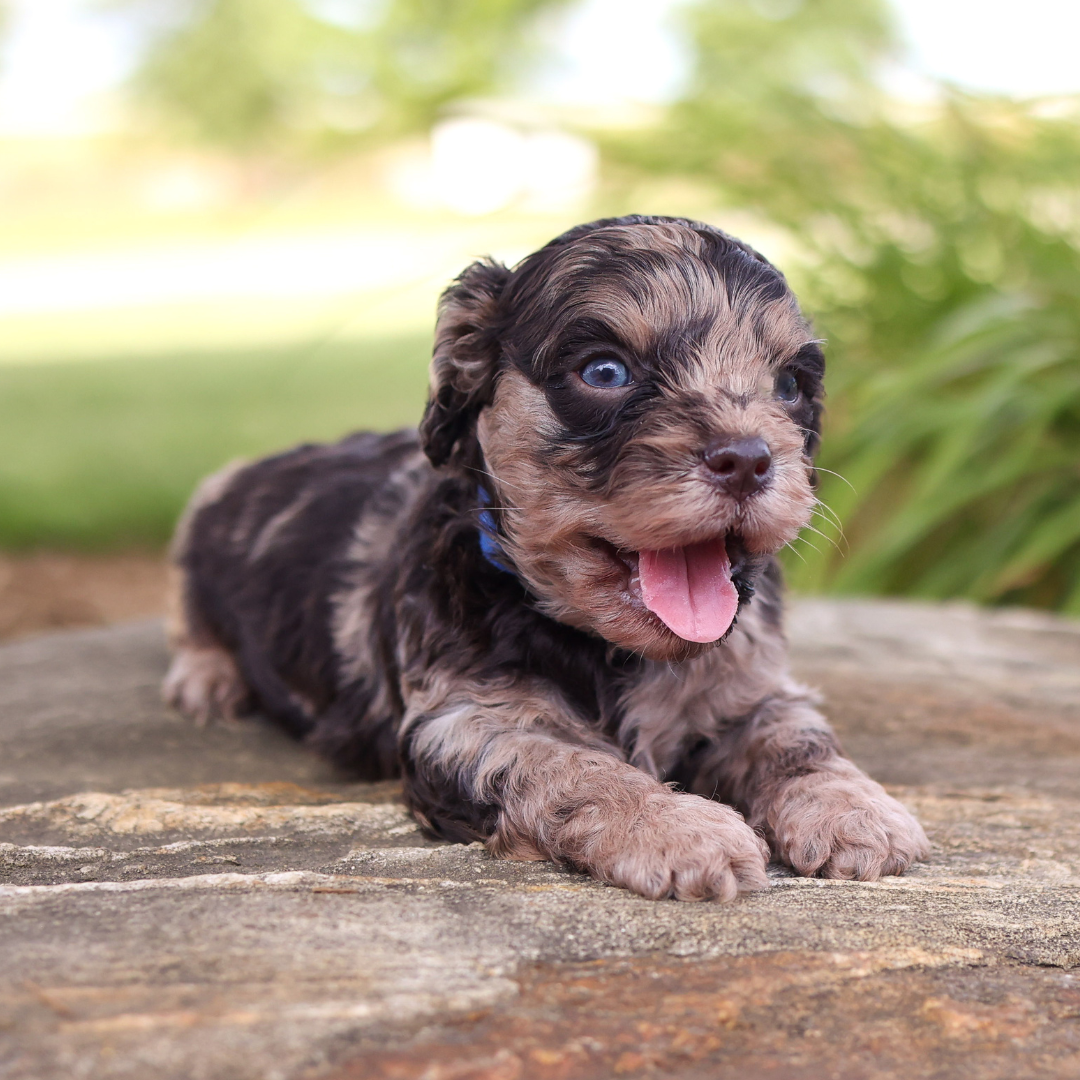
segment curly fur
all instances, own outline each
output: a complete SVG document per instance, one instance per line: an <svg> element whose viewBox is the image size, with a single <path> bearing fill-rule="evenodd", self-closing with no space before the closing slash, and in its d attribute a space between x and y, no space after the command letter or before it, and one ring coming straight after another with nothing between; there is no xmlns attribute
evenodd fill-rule
<svg viewBox="0 0 1080 1080"><path fill-rule="evenodd" d="M769 852L801 873L866 879L901 871L928 851L924 834L910 814L844 757L810 693L789 676L781 624L781 582L774 554L809 521L821 416L823 356L782 275L752 249L712 227L680 219L632 216L576 227L511 269L490 261L475 262L446 292L440 304L428 405L418 432L351 436L334 445L306 446L219 474L194 499L175 540L179 608L166 695L197 718L255 707L360 777L403 776L408 805L428 832L453 841L484 840L493 853L511 858L557 860L650 898L725 899L764 886ZM635 552L702 542L726 536L739 598L737 621L721 642L683 641L645 606L636 585ZM716 439L764 439L771 453L768 477L751 495L732 496L703 462ZM597 352L623 360L636 376L625 391L592 390L576 373ZM479 540L481 521L492 523L507 572L485 556ZM796 397L775 392L779 372L796 379Z"/></svg>

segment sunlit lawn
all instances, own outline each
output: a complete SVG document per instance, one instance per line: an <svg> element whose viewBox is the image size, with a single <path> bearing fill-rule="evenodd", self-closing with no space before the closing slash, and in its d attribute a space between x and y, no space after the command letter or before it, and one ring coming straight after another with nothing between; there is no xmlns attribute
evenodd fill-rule
<svg viewBox="0 0 1080 1080"><path fill-rule="evenodd" d="M0 547L109 547L159 544L167 539L183 503L200 476L235 457L264 453L304 440L332 439L357 428L388 429L417 422L424 399L430 335L415 334L341 343L180 353L140 357L0 366Z"/></svg>
<svg viewBox="0 0 1080 1080"><path fill-rule="evenodd" d="M161 546L199 477L239 456L261 455L306 440L332 440L350 431L415 425L423 409L434 312L439 291L472 259L488 253L511 263L576 221L573 213L500 213L482 219L404 208L388 195L376 165L363 160L309 172L283 186L238 190L202 210L160 211L139 202L140 178L188 161L92 147L14 148L0 141L0 156L17 163L28 156L27 176L47 175L53 187L26 181L15 225L0 235L0 274L10 287L0 303L0 550L36 548L96 549ZM142 296L143 272L166 293ZM64 179L81 172L93 180L87 190ZM190 269L196 259L206 260L206 279ZM232 276L218 295L224 264Z"/></svg>

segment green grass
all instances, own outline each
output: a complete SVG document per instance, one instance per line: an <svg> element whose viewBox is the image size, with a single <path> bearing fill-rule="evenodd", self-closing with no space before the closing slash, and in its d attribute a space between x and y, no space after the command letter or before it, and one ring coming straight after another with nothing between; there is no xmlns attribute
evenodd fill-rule
<svg viewBox="0 0 1080 1080"><path fill-rule="evenodd" d="M424 402L430 337L414 336L280 349L241 350L0 366L0 547L10 549L37 547L97 549L158 545L166 540L197 479L233 458L261 454L302 441L333 439L356 428L386 430L417 423Z"/></svg>

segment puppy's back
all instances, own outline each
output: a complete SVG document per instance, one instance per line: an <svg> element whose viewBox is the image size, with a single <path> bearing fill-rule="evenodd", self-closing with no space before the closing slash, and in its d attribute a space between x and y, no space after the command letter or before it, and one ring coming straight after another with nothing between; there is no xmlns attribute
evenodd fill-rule
<svg viewBox="0 0 1080 1080"><path fill-rule="evenodd" d="M383 529L392 530L403 508L401 497L386 498L393 474L422 459L414 430L386 434L358 433L333 444L309 444L248 464L232 466L202 484L177 528L172 554L177 573L176 617L171 636L177 658L165 692L176 705L203 717L258 706L296 735L304 735L335 696L337 679L333 621L333 600L343 584L359 527L374 515ZM196 670L207 685L197 685Z"/></svg>

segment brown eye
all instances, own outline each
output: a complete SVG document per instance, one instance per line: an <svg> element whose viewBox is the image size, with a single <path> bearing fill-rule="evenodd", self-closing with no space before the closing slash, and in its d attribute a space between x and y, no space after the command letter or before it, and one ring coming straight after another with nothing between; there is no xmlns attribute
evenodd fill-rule
<svg viewBox="0 0 1080 1080"><path fill-rule="evenodd" d="M604 389L625 387L633 381L628 366L621 361L612 357L600 357L589 361L580 370L579 375L585 383L590 386Z"/></svg>
<svg viewBox="0 0 1080 1080"><path fill-rule="evenodd" d="M777 375L774 386L774 392L779 399L786 402L793 402L799 397L800 391L796 377L792 372L785 370Z"/></svg>

